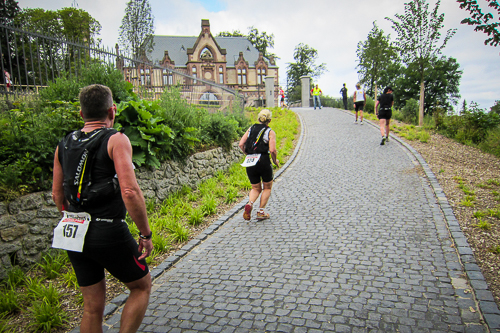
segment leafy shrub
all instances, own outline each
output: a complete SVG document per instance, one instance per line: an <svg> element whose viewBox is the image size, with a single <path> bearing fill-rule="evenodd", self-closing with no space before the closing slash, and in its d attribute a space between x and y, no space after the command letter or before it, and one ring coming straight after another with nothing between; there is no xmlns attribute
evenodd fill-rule
<svg viewBox="0 0 500 333"><path fill-rule="evenodd" d="M471 103L471 107L463 112L462 115L455 115L447 117L442 132L443 134L464 144L479 144L486 140L490 131L498 127L500 123L500 115L492 112L487 113L483 110L478 108L477 104Z"/></svg>
<svg viewBox="0 0 500 333"><path fill-rule="evenodd" d="M10 189L14 191L21 191L20 185L24 185L26 191L44 190L50 188L54 152L57 144L65 134L76 128L82 127L83 122L79 114L78 104L65 102L55 102L50 105L41 106L41 104L19 103L18 108L7 112L0 113L0 191L0 200L5 200L8 193L5 189Z"/></svg>
<svg viewBox="0 0 500 333"><path fill-rule="evenodd" d="M500 157L500 127L495 128L489 131L488 132L484 141L479 144L479 148L483 151L497 156Z"/></svg>
<svg viewBox="0 0 500 333"><path fill-rule="evenodd" d="M69 73L58 78L54 82L50 82L48 87L40 91L40 97L45 100L52 101L61 101L76 102L81 88L91 84L102 84L108 86L111 90L113 94L114 100L118 102L127 100L131 98L129 94L131 83L125 81L121 72L109 64L99 63L95 63L81 69L83 70L79 74L78 78Z"/></svg>
<svg viewBox="0 0 500 333"><path fill-rule="evenodd" d="M373 114L374 112L375 103L373 99L371 97L367 96L366 104L363 111L369 113Z"/></svg>
<svg viewBox="0 0 500 333"><path fill-rule="evenodd" d="M403 121L410 124L417 124L418 119L419 105L418 101L412 98L406 101L406 105L401 109L401 111L403 115Z"/></svg>
<svg viewBox="0 0 500 333"><path fill-rule="evenodd" d="M203 132L209 137L211 141L217 145L222 147L227 150L230 150L232 144L237 137L238 131L238 123L235 119L230 116L226 116L220 112L218 112L213 114L209 117L209 121L203 127Z"/></svg>

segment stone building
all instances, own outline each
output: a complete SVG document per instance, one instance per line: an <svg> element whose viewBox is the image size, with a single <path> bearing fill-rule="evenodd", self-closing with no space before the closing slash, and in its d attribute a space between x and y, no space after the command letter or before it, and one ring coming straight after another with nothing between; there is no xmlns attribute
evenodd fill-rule
<svg viewBox="0 0 500 333"><path fill-rule="evenodd" d="M276 105L278 90L278 70L273 57L267 59L244 37L214 37L211 32L209 20L201 20L201 31L199 36L186 37L182 36L165 36L155 35L153 40L154 44L154 50L147 54L144 62L149 62L157 66L150 66L140 65L136 68L123 68L125 77L131 81L135 86L144 86L152 88L155 92L161 92L166 86L179 84L185 96L194 100L195 103L219 105L221 91L216 86L221 85L237 91L245 98L246 105L255 106L260 105L265 98L265 78L269 76L274 77L274 97ZM168 71L159 67L171 68L188 75L190 79L183 76L175 75ZM199 78L216 83L216 85L203 84Z"/></svg>

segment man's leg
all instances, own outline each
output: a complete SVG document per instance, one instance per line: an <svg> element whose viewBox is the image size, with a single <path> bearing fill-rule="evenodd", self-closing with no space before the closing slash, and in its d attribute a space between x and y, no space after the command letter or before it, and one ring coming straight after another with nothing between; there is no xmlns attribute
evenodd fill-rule
<svg viewBox="0 0 500 333"><path fill-rule="evenodd" d="M345 109L346 110L348 110L347 106L348 102L347 104L347 99L344 99L343 101Z"/></svg>
<svg viewBox="0 0 500 333"><path fill-rule="evenodd" d="M321 104L321 100L319 95L318 97L318 101L319 107L320 110L322 108Z"/></svg>
<svg viewBox="0 0 500 333"><path fill-rule="evenodd" d="M130 294L127 300L122 313L120 327L120 333L132 333L136 332L141 324L148 306L152 284L149 272L147 275L140 279L129 283L125 283L130 290Z"/></svg>
<svg viewBox="0 0 500 333"><path fill-rule="evenodd" d="M94 332L98 333L102 332L102 326L103 316L105 305L105 294L106 288L105 279L102 279L101 281L93 285L84 287L80 287L83 296L84 302L84 310L80 328L80 332Z"/></svg>
<svg viewBox="0 0 500 333"><path fill-rule="evenodd" d="M316 97L317 96L313 95L314 109L316 109L317 104Z"/></svg>
<svg viewBox="0 0 500 333"><path fill-rule="evenodd" d="M386 133L386 137L389 137L390 129L390 119L387 119L386 122L385 129Z"/></svg>
<svg viewBox="0 0 500 333"><path fill-rule="evenodd" d="M273 181L269 181L271 182L263 182L263 185L264 189L263 189L260 201L260 207L261 209L265 208L270 197L273 183Z"/></svg>
<svg viewBox="0 0 500 333"><path fill-rule="evenodd" d="M360 120L362 123L363 119L363 111L361 108L360 113Z"/></svg>

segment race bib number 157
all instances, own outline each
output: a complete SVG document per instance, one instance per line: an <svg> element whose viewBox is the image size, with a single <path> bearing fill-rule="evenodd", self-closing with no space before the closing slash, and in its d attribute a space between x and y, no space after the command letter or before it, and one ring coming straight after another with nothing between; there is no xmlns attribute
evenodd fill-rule
<svg viewBox="0 0 500 333"><path fill-rule="evenodd" d="M52 247L78 252L82 252L85 238L91 218L90 214L86 213L75 213L63 211L63 217L55 229L53 238Z"/></svg>

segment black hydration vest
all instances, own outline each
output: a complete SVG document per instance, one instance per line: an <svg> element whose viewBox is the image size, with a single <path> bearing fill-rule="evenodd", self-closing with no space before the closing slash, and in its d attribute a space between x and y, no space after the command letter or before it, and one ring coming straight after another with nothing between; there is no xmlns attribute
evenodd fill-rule
<svg viewBox="0 0 500 333"><path fill-rule="evenodd" d="M117 132L116 129L102 128L91 132L86 135L80 130L68 134L59 144L58 156L63 172L63 182L64 196L72 206L83 208L110 197L120 191L118 180L115 176L111 176L106 180L96 183L92 181L92 171L96 153L100 147L102 142Z"/></svg>
<svg viewBox="0 0 500 333"><path fill-rule="evenodd" d="M255 124L250 128L250 132L245 144L245 154L267 154L269 151L269 143L265 143L263 139L264 135L267 130L271 130L267 125L261 124Z"/></svg>

